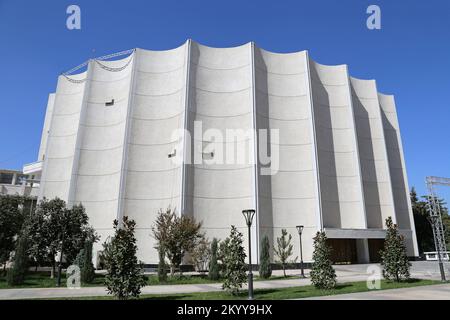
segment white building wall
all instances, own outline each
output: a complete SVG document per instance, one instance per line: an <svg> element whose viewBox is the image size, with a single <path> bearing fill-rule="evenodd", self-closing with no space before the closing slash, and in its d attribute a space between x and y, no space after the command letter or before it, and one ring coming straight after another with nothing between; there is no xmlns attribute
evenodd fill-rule
<svg viewBox="0 0 450 320"><path fill-rule="evenodd" d="M126 58L113 61L91 61L88 71L88 79L89 89L85 97L84 109L82 113L79 130L78 145L77 151L78 155L74 162L72 193L69 197L69 204L82 202L90 216L90 222L101 237L101 241L96 244L99 249L102 243L113 233L112 221L117 218L119 205L121 176L125 145L124 141L129 104L129 95L134 59L134 54ZM106 102L111 102L114 98L114 105L106 106ZM127 65L123 70L121 68Z"/></svg>
<svg viewBox="0 0 450 320"><path fill-rule="evenodd" d="M408 254L418 256L418 249L410 198L409 193L409 189L403 152L403 150L394 97L393 95L387 95L379 93L378 96L380 104L387 150L393 194L397 223L400 229L411 230L411 236L407 238L408 244Z"/></svg>
<svg viewBox="0 0 450 320"><path fill-rule="evenodd" d="M283 228L293 235L294 257L299 251L296 225L304 225L303 241L304 261L312 259L312 238L318 230L328 230L338 238L358 233L359 245L367 237L379 237L366 229L381 229L386 217L393 216L406 234L414 234L409 239L410 254L417 253L402 149L393 97L377 94L375 81L350 78L346 66L324 66L310 60L306 51L284 54L268 52L250 43L232 48L212 48L188 41L180 47L164 51L136 50L125 58L112 61L90 61L87 72L59 78L56 93L50 96L44 129L49 128L48 139L43 138L39 157L45 154L40 197L53 198L57 196L71 203L83 203L90 217L90 222L102 237L95 250L112 234L112 220L127 215L137 222L138 258L147 263L157 263L158 257L151 229L159 210L170 206L180 214L190 215L203 224L203 230L208 238L224 239L229 235L230 225L235 225L243 234L247 247L247 231L241 211L245 209L258 209L252 231L253 262L258 263L258 243L266 234L274 247ZM267 147L269 155L279 149L279 166L272 176L260 174L268 165L254 163L256 151L263 151L265 146L255 139L252 129L279 129L279 141L268 140ZM244 150L241 164L225 162L233 142L244 148L234 148L236 161L236 150ZM247 131L249 135L237 138L227 134L227 128ZM223 135L224 141L212 141L218 131ZM185 162L176 162L168 155L174 153ZM186 128L191 134L172 135ZM112 98L115 105L105 106Z"/></svg>
<svg viewBox="0 0 450 320"><path fill-rule="evenodd" d="M135 220L137 225L136 234L139 251L139 257L144 261L157 261L158 257L151 228L156 219L159 210L170 207L180 213L181 193L181 165L175 163L167 156L176 150L178 155L182 152L180 139L172 136L172 132L178 129L183 129L184 122L187 62L187 43L179 48L166 51L153 51L138 49L134 88L132 93L133 105L128 150L128 156L125 189L124 194L124 214Z"/></svg>
<svg viewBox="0 0 450 320"><path fill-rule="evenodd" d="M323 227L328 228L350 228L357 229L366 228L366 221L360 169L356 139L356 132L349 86L347 69L346 65L334 66L321 65L312 61L310 65L312 92L314 102L315 124L315 132L317 139L318 158L321 193Z"/></svg>
<svg viewBox="0 0 450 320"><path fill-rule="evenodd" d="M215 237L222 240L229 235L230 225L235 225L247 240L247 230L242 213L242 209L255 209L254 167L249 160L253 158L252 147L254 143L252 135L235 139L226 134L226 129L234 129L253 130L253 118L251 45L247 44L239 47L222 49L207 47L194 42L191 47L189 88L188 129L191 133L192 157L192 164L188 166L187 171L185 195L186 199L186 214L192 214L197 221L202 221L206 236L211 239ZM245 150L243 163L213 163L220 158L221 151L226 158L226 148L234 141L238 141L239 150ZM214 143L207 135L209 129L217 130L224 135L223 141ZM194 121L201 121L203 129L204 137L194 135ZM193 163L195 158L202 159L202 153L215 152L212 158L205 154L205 161L202 165Z"/></svg>
<svg viewBox="0 0 450 320"><path fill-rule="evenodd" d="M396 221L395 209L394 207L388 161L386 150L383 126L376 85L375 80L363 80L351 77L353 106L354 106L359 149L362 172L366 210L367 214L367 228L383 228L385 224L385 219L391 217Z"/></svg>
<svg viewBox="0 0 450 320"><path fill-rule="evenodd" d="M55 98L55 94L51 93L53 94L49 94L49 95L45 116L44 123L42 131L40 146L38 156L38 161L40 161L44 160L47 146L48 137L52 119L54 106Z"/></svg>
<svg viewBox="0 0 450 320"><path fill-rule="evenodd" d="M312 257L312 238L320 228L317 217L319 210L317 182L317 173L315 169L315 160L314 139L307 59L306 51L288 54L277 54L257 48L255 52L256 87L256 112L258 129L279 130L279 141L269 141L267 149L269 156L279 150L279 169L272 175L259 175L259 197L260 239L265 235L269 237L272 247L276 245L276 239L281 236L281 230L285 229L293 236L294 256L299 256L299 240L296 225L304 225L303 237L304 257ZM271 165L260 165L267 168Z"/></svg>
<svg viewBox="0 0 450 320"><path fill-rule="evenodd" d="M78 129L86 85L86 81L87 71L79 74L71 76L72 82L63 76L59 76L58 80L57 89L54 95L53 111L45 151L45 158L40 186L40 198L45 197L49 199L58 197L67 201L69 197L69 191L72 179L72 171L75 154Z"/></svg>

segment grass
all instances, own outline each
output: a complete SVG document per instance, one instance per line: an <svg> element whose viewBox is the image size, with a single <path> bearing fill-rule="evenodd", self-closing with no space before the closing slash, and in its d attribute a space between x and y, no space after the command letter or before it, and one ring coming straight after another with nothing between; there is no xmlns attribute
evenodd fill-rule
<svg viewBox="0 0 450 320"><path fill-rule="evenodd" d="M27 276L23 284L15 286L9 286L6 280L6 276L0 276L0 289L17 288L47 288L56 287L56 277L52 280L49 272L39 272L30 272ZM147 279L147 285L170 285L193 284L199 284L218 283L222 280L211 280L205 275L181 275L183 276L176 275L173 277L168 276L168 280L163 283L159 283L157 275L146 275ZM104 276L97 274L93 283L89 284L82 284L83 287L104 286ZM269 279L262 279L258 277L255 277L255 281L266 280L271 280L292 279L297 277L289 276L285 278L282 276L274 276ZM62 286L65 286L66 280L66 275L64 272L61 279Z"/></svg>
<svg viewBox="0 0 450 320"><path fill-rule="evenodd" d="M24 283L20 285L10 286L8 284L5 276L0 276L0 289L19 288L45 288L56 287L57 278L50 278L50 272L45 272L39 271L37 272L30 272L26 277ZM104 279L103 281L104 276L100 275L96 275L95 281L91 284L83 284L83 286L104 286ZM61 279L62 286L65 286L66 282L66 275L67 274L63 273Z"/></svg>
<svg viewBox="0 0 450 320"><path fill-rule="evenodd" d="M271 300L294 299L351 293L370 291L368 290L365 280L361 282L353 282L338 284L336 288L332 290L324 290L316 289L313 285L286 288L268 289L258 289L253 292L256 300ZM139 296L140 300L247 300L247 291L243 291L237 296L233 296L221 290L216 292L203 292L176 294L160 295L147 294ZM381 290L386 290L390 289L414 287L427 285L440 284L440 281L414 279L397 283L389 281L382 280L381 285ZM55 300L108 300L115 299L111 296L97 296L95 297L71 298L60 298Z"/></svg>
<svg viewBox="0 0 450 320"><path fill-rule="evenodd" d="M218 283L222 282L222 279L216 280L211 280L205 275L181 275L183 276L176 275L173 277L168 276L168 280L163 283L159 282L157 275L147 275L148 279L147 284L150 285L169 285L192 284L199 284ZM285 280L299 278L294 276L286 276L288 277L280 276L273 276L268 279L263 279L255 275L254 279L256 281Z"/></svg>

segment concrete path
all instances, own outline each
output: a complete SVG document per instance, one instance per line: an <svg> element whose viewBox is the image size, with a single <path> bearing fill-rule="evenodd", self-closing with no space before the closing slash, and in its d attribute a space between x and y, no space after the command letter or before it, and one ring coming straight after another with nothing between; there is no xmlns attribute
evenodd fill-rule
<svg viewBox="0 0 450 320"><path fill-rule="evenodd" d="M32 288L0 289L0 300L11 299L57 298L64 297L76 297L103 296L107 295L105 287L84 287L79 289L57 288ZM179 293L202 292L221 291L221 283L216 284L197 284L175 285L161 285L147 286L142 289L142 294L174 294ZM368 275L367 268L374 265L364 264L357 265L334 265L339 283L359 281L366 281ZM411 270L411 276L415 278L439 280L439 269L437 263L429 262L413 262ZM309 285L310 279L297 279L258 281L253 282L255 289L265 289L289 287ZM287 275L300 276L300 270L287 270ZM283 273L279 270L275 270L272 275L278 276ZM309 276L308 269L305 276ZM376 292L380 294L385 292ZM449 269L447 264L446 270Z"/></svg>
<svg viewBox="0 0 450 320"><path fill-rule="evenodd" d="M366 292L345 294L330 296L307 298L303 300L450 300L450 284L444 284L440 285L422 286L408 288L383 290L379 290Z"/></svg>

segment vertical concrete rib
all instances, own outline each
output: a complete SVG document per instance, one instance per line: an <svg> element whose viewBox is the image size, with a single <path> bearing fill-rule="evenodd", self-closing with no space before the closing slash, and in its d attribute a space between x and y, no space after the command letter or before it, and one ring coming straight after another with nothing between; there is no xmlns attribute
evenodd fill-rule
<svg viewBox="0 0 450 320"><path fill-rule="evenodd" d="M317 135L315 122L314 107L314 100L312 94L311 76L309 52L306 50L305 60L306 58L305 65L306 63L308 85L307 87L310 106L311 117L312 125L312 137L314 146L313 147L314 157L313 162L316 180L316 187L318 203L317 202L318 207L317 214L317 226L319 231L323 231L323 224L322 207L321 196L319 167L318 158L318 154Z"/></svg>
<svg viewBox="0 0 450 320"><path fill-rule="evenodd" d="M139 56L137 47L132 54L133 55L129 58L133 60L130 67L132 67L130 84L128 97L127 112L125 123L124 137L123 141L122 154L120 174L119 191L118 204L117 217L120 226L123 219L124 214L125 200L127 171L128 165L129 144L130 140L129 137L131 132L133 112L134 101L134 97L136 73L136 67L138 60Z"/></svg>
<svg viewBox="0 0 450 320"><path fill-rule="evenodd" d="M50 135L50 131L52 127L52 124L54 120L54 115L55 115L53 111L56 97L56 92L53 94L49 94L54 96L52 97L53 102L52 103L52 112L51 117L49 121L48 134L45 149L43 152L44 156L42 159L43 163L41 177L39 192L38 196L38 200L41 200L44 196L45 184L45 180L47 177L46 173L48 169L48 157L50 146L49 148L51 136ZM47 108L49 108L49 104L48 103ZM41 139L41 145L42 143L42 139ZM45 132L42 133L45 134ZM50 101L50 96L49 99ZM42 144L41 147L42 149Z"/></svg>
<svg viewBox="0 0 450 320"><path fill-rule="evenodd" d="M392 188L395 202L394 204L396 212L398 224L400 229L405 231L410 229L411 233L407 238L409 242L407 246L409 255L419 256L418 248L415 228L410 197L404 157L400 130L394 97L391 95L386 95L379 93L378 95L383 118L384 130L386 137L386 146L391 176Z"/></svg>
<svg viewBox="0 0 450 320"><path fill-rule="evenodd" d="M252 115L253 137L253 145L254 177L253 181L254 185L254 204L256 212L255 217L256 221L254 222L255 228L255 234L252 251L256 257L252 257L253 261L257 264L259 264L259 234L260 230L259 207L259 184L258 180L259 172L259 165L258 142L258 134L256 120L257 113L256 112L256 95L255 88L256 84L255 73L255 43L251 42L250 50L251 58L251 73L252 107Z"/></svg>
<svg viewBox="0 0 450 320"><path fill-rule="evenodd" d="M77 177L78 173L80 156L81 150L80 150L83 138L84 131L84 127L81 125L84 123L86 116L88 100L89 95L92 76L93 68L93 60L89 60L87 67L86 77L84 90L78 125L78 127L75 145L70 183L67 202L69 207L73 205L75 201L77 184L78 180Z"/></svg>
<svg viewBox="0 0 450 320"><path fill-rule="evenodd" d="M347 65L345 65L345 68L347 84L349 104L350 111L353 123L353 135L352 133L354 143L356 162L358 169L359 178L361 195L362 207L363 212L364 216L362 228L367 229L367 215L365 202L364 189L360 156L358 143L357 132L355 114L352 97L351 91L351 87L350 78Z"/></svg>
<svg viewBox="0 0 450 320"><path fill-rule="evenodd" d="M191 151L190 144L191 143L187 144L188 140L187 141L186 133L188 129L188 125L190 110L190 98L189 94L190 90L190 77L191 43L192 43L191 39L188 39L186 45L185 66L186 70L185 91L184 104L183 133L183 152L181 168L181 180L180 187L181 185L180 202L180 210L179 214L182 215L186 213L186 208L187 176L186 178L187 167L185 167L191 163Z"/></svg>
<svg viewBox="0 0 450 320"><path fill-rule="evenodd" d="M390 170L389 165L388 154L387 150L385 133L384 126L384 122L382 116L382 112L380 104L378 95L378 91L376 81L375 82L375 87L377 95L377 99L379 118L380 123L382 130L381 129L382 140L384 155L386 160L385 162L386 164L385 169L387 173L388 183L389 192L391 197L393 213L392 216L394 223L397 223L397 215L395 209L395 201L393 192L392 187L392 182ZM384 222L383 220L383 224L384 226Z"/></svg>

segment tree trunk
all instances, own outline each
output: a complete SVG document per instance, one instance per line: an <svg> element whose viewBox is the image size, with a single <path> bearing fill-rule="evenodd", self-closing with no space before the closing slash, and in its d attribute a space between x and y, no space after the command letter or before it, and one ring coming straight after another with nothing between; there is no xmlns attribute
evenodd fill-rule
<svg viewBox="0 0 450 320"><path fill-rule="evenodd" d="M51 279L53 279L55 275L56 263L54 259L53 258L52 264L51 277L50 275Z"/></svg>
<svg viewBox="0 0 450 320"><path fill-rule="evenodd" d="M286 277L285 264L282 264L283 271L284 277Z"/></svg>
<svg viewBox="0 0 450 320"><path fill-rule="evenodd" d="M172 276L173 278L175 271L175 267L172 263L170 267L171 278Z"/></svg>
<svg viewBox="0 0 450 320"><path fill-rule="evenodd" d="M62 266L62 262L64 251L64 237L63 240L61 244L61 249L59 261L58 268L57 286L60 287L61 285L61 280Z"/></svg>

